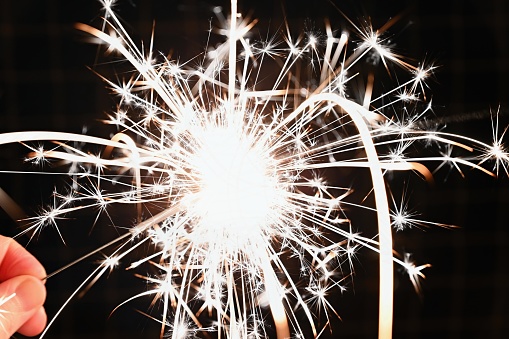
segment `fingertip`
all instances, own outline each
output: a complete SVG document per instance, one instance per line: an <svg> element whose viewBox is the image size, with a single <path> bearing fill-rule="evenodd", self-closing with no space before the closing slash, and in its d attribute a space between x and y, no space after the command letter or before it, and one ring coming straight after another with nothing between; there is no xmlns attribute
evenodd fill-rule
<svg viewBox="0 0 509 339"><path fill-rule="evenodd" d="M18 332L23 335L30 337L35 336L41 333L44 329L46 325L47 321L47 315L45 311L44 307L41 306L31 318L23 325L19 328Z"/></svg>
<svg viewBox="0 0 509 339"><path fill-rule="evenodd" d="M26 312L38 309L42 306L45 300L46 296L46 290L44 285L42 281L36 277L30 276L22 276L23 279L15 289L16 296L22 306L22 311Z"/></svg>
<svg viewBox="0 0 509 339"><path fill-rule="evenodd" d="M26 275L16 277L0 283L0 301L3 300L1 304L0 323L0 338L4 338L3 334L7 335L7 338L22 328L28 334L37 334L38 329L44 328L46 320L45 312L41 309L46 297L46 290L44 285L41 280L35 277Z"/></svg>
<svg viewBox="0 0 509 339"><path fill-rule="evenodd" d="M22 275L31 275L41 279L47 276L44 268L40 262L22 246L13 239L5 237L0 237L0 281L5 281L14 277Z"/></svg>

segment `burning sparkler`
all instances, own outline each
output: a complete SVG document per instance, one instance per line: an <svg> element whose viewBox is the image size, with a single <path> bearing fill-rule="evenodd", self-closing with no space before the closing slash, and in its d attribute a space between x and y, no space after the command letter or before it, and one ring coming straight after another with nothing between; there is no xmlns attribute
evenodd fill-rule
<svg viewBox="0 0 509 339"><path fill-rule="evenodd" d="M222 338L257 338L271 335L266 323L273 323L277 338L302 337L309 328L315 338L331 324L317 321L314 314L323 313L327 319L338 314L328 300L328 295L344 290L343 281L353 273L353 262L357 249L364 246L380 254L379 338L391 338L392 322L393 262L404 267L417 291L426 265L417 265L393 254L391 229L426 224L406 212L405 203L391 211L384 175L392 171L414 171L431 181L431 174L423 162L443 162L476 168L494 176L480 165L493 160L495 172L508 169L509 157L501 142L503 135L495 134L493 146L470 138L422 128L417 122L432 109L425 103L425 81L435 67L410 65L383 43L382 32L354 27L362 42L350 47L347 33L336 34L327 22L326 37L292 35L287 28L280 39L254 44L248 37L257 21L239 15L235 1L231 1L230 18L217 30L226 40L207 52L196 67L178 62L149 48L138 48L112 9L114 0L101 0L105 13L101 30L81 23L76 27L92 36L111 53L118 53L134 67L131 75L119 83L103 78L120 98L118 110L105 121L120 131L110 139L56 132L20 132L1 135L0 143L54 141L54 148L33 148L27 159L39 163L55 158L68 165L73 187L69 194L56 193L53 205L31 219L24 233L36 233L51 225L58 229L58 219L80 209L96 209L105 214L112 205L130 205L137 210L137 220L126 232L86 256L108 249L112 251L76 290L68 301L121 263L152 287L122 302L119 307L139 298L152 297L160 315L152 317L161 324L160 335L178 339L213 333ZM327 169L356 168L369 170L374 205L349 202L353 187L343 187L321 173ZM373 98L373 76L358 74L356 68L365 58L375 58L388 69L391 63L409 72L409 80ZM346 208L363 208L377 215L378 234L374 237L357 232L345 212ZM352 100L347 87L355 77L367 76L368 87L361 101ZM411 147L417 143L437 145L439 156L412 155ZM262 87L265 66L278 71L269 87ZM302 64L313 60L313 79L300 75ZM87 145L103 146L101 154L93 154L69 142ZM406 116L391 115L388 111L399 104ZM456 148L472 155L453 158L451 154ZM145 274L149 266L159 274Z"/></svg>

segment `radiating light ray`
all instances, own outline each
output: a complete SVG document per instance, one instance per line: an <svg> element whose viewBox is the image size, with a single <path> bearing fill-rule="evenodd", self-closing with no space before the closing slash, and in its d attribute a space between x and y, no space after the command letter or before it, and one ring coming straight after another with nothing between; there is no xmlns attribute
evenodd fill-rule
<svg viewBox="0 0 509 339"><path fill-rule="evenodd" d="M118 108L103 121L117 130L108 138L57 132L15 132L0 135L0 144L20 142L30 149L27 160L38 165L57 160L72 179L67 193L54 193L52 202L36 216L27 218L26 232L40 231L49 226L59 229L58 221L80 210L95 210L97 226L102 214L123 233L57 271L49 277L96 254L109 252L56 313L43 335L74 296L83 293L110 271L122 266L147 283L147 289L121 302L115 310L137 299L152 298L150 318L160 324L160 337L182 338L211 332L221 338L268 338L272 324L276 338L320 336L339 314L327 297L337 291L344 292L343 281L353 278L355 255L362 247L377 252L380 258L379 339L392 337L393 264L403 266L417 292L428 264L415 265L406 254L402 260L393 249L392 230L413 226L444 225L416 219L403 196L399 206L393 197L391 211L389 183L385 176L392 171L413 171L431 183L433 167L473 168L495 176L484 164L493 161L495 174L508 168L508 154L502 143L506 130L499 134L498 119L493 126L493 144L446 132L425 130L418 122L433 111L430 103L426 103L426 81L436 66L414 66L392 51L383 34L395 21L391 20L379 30L350 23L362 41L350 47L348 31L336 36L330 22L325 23L326 34L292 34L287 22L282 32L257 43L247 38L258 22L238 13L236 1L232 1L228 20L217 10L220 27L214 31L225 38L201 57L184 63L154 52L154 34L147 47L139 48L113 11L114 0L101 0L105 14L100 29L80 23L75 27L91 35L106 52L121 55L133 68L124 79L112 80L99 75L118 98ZM362 74L362 62L373 53L388 72L393 64L409 72L409 78L381 93L374 74ZM369 173L371 184L362 201L353 201L355 188L329 173L345 169L357 171L360 176ZM378 229L356 231L355 221L346 216L349 209L360 209L375 216ZM108 211L115 206L135 210L136 220L130 225L117 225ZM356 78L370 78L364 97L355 102L348 87ZM101 152L90 153L86 145L101 146Z"/></svg>

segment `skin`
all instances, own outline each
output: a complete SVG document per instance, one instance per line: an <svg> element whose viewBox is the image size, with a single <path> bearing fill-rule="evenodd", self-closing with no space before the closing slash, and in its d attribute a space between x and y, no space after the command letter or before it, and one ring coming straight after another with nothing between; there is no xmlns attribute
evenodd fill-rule
<svg viewBox="0 0 509 339"><path fill-rule="evenodd" d="M47 322L47 317L43 306L46 296L46 290L42 279L47 275L44 268L38 260L23 247L11 238L0 236L0 339L8 339L16 332L26 336L34 336L42 332Z"/></svg>

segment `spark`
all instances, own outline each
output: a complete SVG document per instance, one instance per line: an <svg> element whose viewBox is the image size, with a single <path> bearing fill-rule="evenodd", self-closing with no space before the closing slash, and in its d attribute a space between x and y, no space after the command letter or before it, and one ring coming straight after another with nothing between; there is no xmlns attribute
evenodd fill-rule
<svg viewBox="0 0 509 339"><path fill-rule="evenodd" d="M413 284L414 288L418 294L422 293L421 279L425 279L425 275L422 272L423 269L431 267L430 263L417 266L415 264L411 259L411 255L409 253L405 253L403 266L406 270L412 284Z"/></svg>
<svg viewBox="0 0 509 339"><path fill-rule="evenodd" d="M489 160L493 160L494 162L493 171L498 175L502 169L508 176L509 174L509 152L502 142L509 127L508 125L502 132L500 132L498 112L496 114L492 114L491 118L492 126L493 140L492 144L487 146L484 151L484 158L481 162L481 164Z"/></svg>
<svg viewBox="0 0 509 339"><path fill-rule="evenodd" d="M236 1L232 1L228 20L215 8L220 27L209 31L223 35L223 43L207 49L197 67L154 52L153 37L148 48L136 45L113 10L114 0L102 0L104 20L100 29L77 23L77 28L91 35L103 48L106 55L116 52L134 67L127 78L115 81L101 77L118 98L118 109L103 122L117 129L111 139L58 132L17 132L0 135L0 143L54 142L51 149L30 146L28 160L38 164L54 159L69 167L73 181L68 194L55 193L52 205L33 218L26 231L40 231L50 224L58 230L58 221L77 210L91 209L97 212L94 226L104 214L114 226L111 206L134 207L137 216L132 225L117 227L121 235L64 267L55 274L95 254L110 250L58 311L44 334L73 297L87 290L105 274L124 266L145 282L148 289L121 302L119 308L136 299L150 297L159 317L141 312L161 325L160 337L182 338L213 332L222 338L259 338L269 336L264 320L270 315L278 338L318 336L327 328L333 330L331 318L340 316L328 299L336 291L346 291L345 281L353 277L356 254L364 247L380 254L379 338L392 337L393 263L405 268L415 289L420 293L425 264L416 266L406 255L403 261L393 255L392 230L425 225L444 225L418 220L404 199L390 211L387 173L394 171L414 171L430 182L433 174L423 163L445 165L474 168L493 175L481 165L491 160L507 173L507 152L502 143L505 133L494 135L494 146L464 136L420 129L419 120L433 110L426 100L427 81L436 66L414 66L395 53L383 33L392 21L377 32L371 26L361 29L350 22L362 41L351 48L347 31L336 36L329 22L325 23L326 39L315 32L294 37L287 24L280 38L270 37L259 43L247 38L258 22L238 13ZM406 70L410 79L381 94L372 74L363 75L361 61L376 55L388 72L392 63ZM344 187L329 172L343 168L357 169L360 176L369 172L371 187L365 196L372 197L375 203L350 201L354 187ZM346 217L347 209L362 209L375 217L377 230L354 231L355 220ZM357 102L350 95L349 84L358 77L368 77L366 96ZM446 146L446 151L439 149L436 156L420 156L419 143L427 147L433 143ZM470 156L453 157L453 149L474 153ZM85 149L88 144L103 147L97 154ZM299 75L304 64L308 64L309 75ZM325 326L315 319L325 313Z"/></svg>

